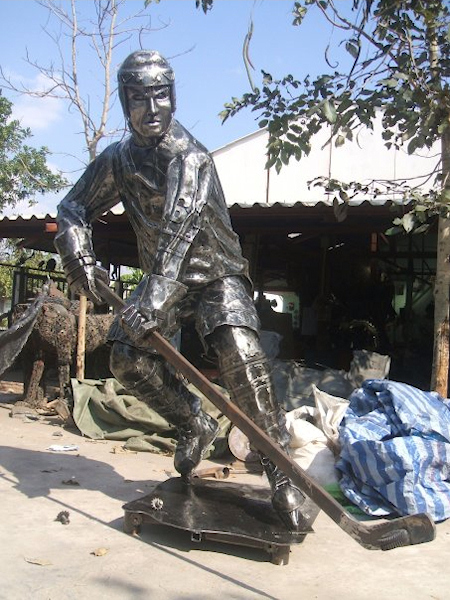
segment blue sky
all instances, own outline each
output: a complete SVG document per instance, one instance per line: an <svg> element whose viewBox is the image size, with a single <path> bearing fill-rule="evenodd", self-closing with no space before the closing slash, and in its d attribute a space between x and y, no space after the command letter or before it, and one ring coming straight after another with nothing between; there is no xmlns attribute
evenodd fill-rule
<svg viewBox="0 0 450 600"><path fill-rule="evenodd" d="M318 13L311 14L301 28L293 27L291 12L293 4L292 0L216 0L214 9L206 15L195 9L195 0L164 0L149 5L145 12L153 31L144 37L142 46L157 50L170 59L176 74L178 107L176 117L211 151L258 129L256 115L248 111L230 119L223 126L218 116L225 102L250 90L242 57L242 46L251 18L255 27L250 47L250 57L255 68L253 75L256 86L260 81L260 72L262 68L277 76L292 73L299 78L327 70L323 51L329 42L337 55L344 61L336 35ZM44 30L48 15L47 10L32 0L1 0L0 5L0 65L17 82L23 80L34 87L39 85L38 73L24 60L27 51L32 60L47 65L52 61L58 63L57 48ZM4 88L3 93L14 102L17 116L33 131L33 145L45 145L52 151L51 164L67 172L71 180L76 180L87 158L78 113L69 110L66 102L58 100L43 100L16 95ZM92 54L85 52L79 54L80 81L85 95L89 91L94 116L96 99L100 92L98 82L101 72ZM114 69L131 52L139 47L137 38L133 37L118 47L114 57ZM144 0L128 0L120 14L122 18L144 8ZM54 211L58 199L48 197L40 200L35 212ZM93 15L93 2L85 0L77 2L81 20ZM111 111L110 128L122 123L120 107L117 102ZM63 1L66 10L70 10L70 1ZM51 22L47 24L50 31L57 31Z"/></svg>

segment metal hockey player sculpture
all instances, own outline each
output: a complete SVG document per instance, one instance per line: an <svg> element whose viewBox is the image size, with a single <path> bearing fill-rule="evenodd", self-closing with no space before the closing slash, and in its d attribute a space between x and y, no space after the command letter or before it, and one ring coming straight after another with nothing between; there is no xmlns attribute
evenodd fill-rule
<svg viewBox="0 0 450 600"><path fill-rule="evenodd" d="M96 263L89 223L121 201L136 234L140 264L145 276L127 303L128 307L116 319L110 331L112 343L110 368L115 377L134 395L150 406L177 428L179 437L174 460L176 471L187 476L199 463L218 433L218 423L202 410L199 399L191 393L162 357L148 347L144 334L153 329L169 339L185 324L193 321L206 349L216 353L222 382L235 404L281 447L288 452L289 438L275 394L267 361L259 341L259 322L253 301L247 261L243 258L237 235L233 231L217 172L210 154L173 116L176 108L174 74L168 62L158 52L141 50L133 53L124 61L118 72L119 95L131 135L120 142L112 144L90 164L84 174L58 207L58 233L55 240L71 290L100 302L101 294L95 283L99 277L107 282L107 275ZM261 459L271 485L273 506L290 530L296 530L304 495L270 459Z"/></svg>

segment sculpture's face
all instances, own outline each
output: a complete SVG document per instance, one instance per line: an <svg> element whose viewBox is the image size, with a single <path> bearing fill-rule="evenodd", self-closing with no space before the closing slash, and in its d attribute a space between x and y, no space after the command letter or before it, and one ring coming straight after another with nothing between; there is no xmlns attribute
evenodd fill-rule
<svg viewBox="0 0 450 600"><path fill-rule="evenodd" d="M153 143L166 132L171 122L173 111L170 86L165 85L161 86L126 86L127 104L130 124L133 131L145 142Z"/></svg>

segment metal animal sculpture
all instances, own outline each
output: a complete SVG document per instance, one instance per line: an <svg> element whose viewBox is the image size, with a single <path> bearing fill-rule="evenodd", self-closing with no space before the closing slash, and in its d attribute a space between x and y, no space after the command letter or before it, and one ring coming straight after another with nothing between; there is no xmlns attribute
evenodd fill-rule
<svg viewBox="0 0 450 600"><path fill-rule="evenodd" d="M46 376L49 370L56 367L58 374L59 393L58 398L63 401L69 396L70 388L71 368L73 364L77 345L77 324L79 308L79 301L70 301L65 298L54 298L50 297L45 300L39 313L32 331L22 351L21 356L24 379L24 397L23 401L27 406L38 407L45 406L46 384ZM108 331L113 319L113 315L104 315L86 314L86 354L91 355L106 344ZM17 305L15 312L15 319L21 314L27 305Z"/></svg>

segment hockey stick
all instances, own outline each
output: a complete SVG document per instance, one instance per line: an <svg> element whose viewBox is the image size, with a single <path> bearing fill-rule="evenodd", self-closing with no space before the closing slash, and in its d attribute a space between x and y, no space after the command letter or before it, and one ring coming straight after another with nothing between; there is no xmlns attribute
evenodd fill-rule
<svg viewBox="0 0 450 600"><path fill-rule="evenodd" d="M429 515L424 513L402 517L370 524L358 521L347 511L325 490L317 483L294 461L262 430L223 394L196 368L165 339L155 331L149 334L148 343L200 391L237 427L244 433L255 447L266 456L286 475L322 510L349 535L365 548L387 550L402 546L417 544L431 541L435 538L436 532L434 523ZM103 299L117 310L121 310L125 305L124 301L102 281L96 279L97 288Z"/></svg>

